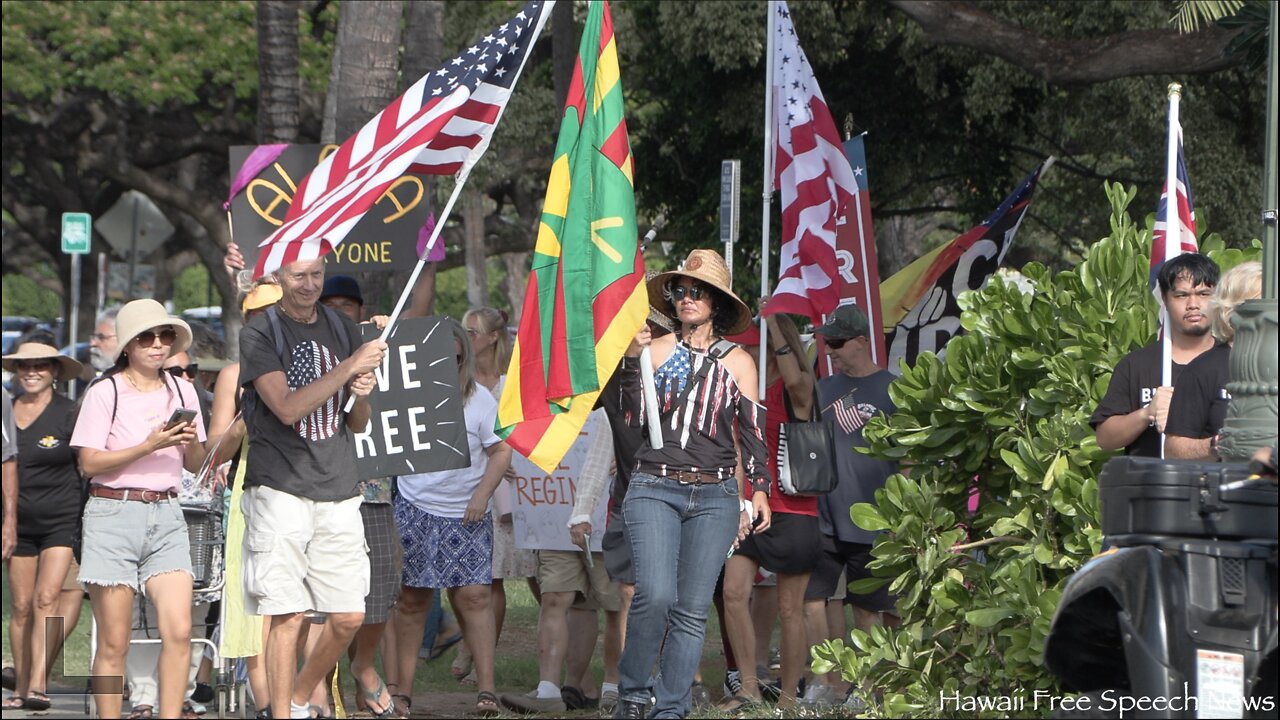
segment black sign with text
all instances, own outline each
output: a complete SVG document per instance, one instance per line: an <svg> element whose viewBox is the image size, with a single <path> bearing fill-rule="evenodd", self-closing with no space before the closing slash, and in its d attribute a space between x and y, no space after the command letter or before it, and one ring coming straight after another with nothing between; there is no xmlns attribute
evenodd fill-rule
<svg viewBox="0 0 1280 720"><path fill-rule="evenodd" d="M372 414L369 427L354 436L360 480L461 468L470 466L462 393L458 386L458 369L451 320L433 316L399 321L388 339L388 351L383 363L375 372L378 386L370 396ZM365 341L375 339L381 333L371 324L361 325Z"/></svg>
<svg viewBox="0 0 1280 720"><path fill-rule="evenodd" d="M431 208L423 175L407 174L397 179L339 245L326 257L328 274L348 274L358 271L390 271L412 267L417 261L417 239ZM246 267L253 268L259 254L259 244L281 226L299 184L328 153L336 150L337 146L311 145L290 145L255 177L235 197L231 206L232 235L245 257ZM235 177L255 146L232 146L229 151L231 174Z"/></svg>

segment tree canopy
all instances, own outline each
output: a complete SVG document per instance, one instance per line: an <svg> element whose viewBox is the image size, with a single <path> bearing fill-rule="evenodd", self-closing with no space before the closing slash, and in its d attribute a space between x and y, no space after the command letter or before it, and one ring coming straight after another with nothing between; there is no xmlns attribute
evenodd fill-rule
<svg viewBox="0 0 1280 720"><path fill-rule="evenodd" d="M1107 231L1108 209L1093 201L1104 178L1136 185L1134 208L1154 210L1164 170L1166 85L1175 79L1184 85L1182 115L1188 164L1201 221L1238 246L1256 235L1263 148L1264 73L1231 44L1242 31L1212 24L1182 35L1168 23L1178 8L1174 2L933 2L834 0L792 3L796 29L838 123L866 133L874 216L884 276L988 214L1021 177L1050 153L1059 161L1043 182L1009 262L1036 260L1058 268L1078 262L1084 248ZM104 212L127 189L141 190L158 203L179 231L154 261L162 264L161 284L195 261L211 268L221 296L234 296L218 267L228 231L221 205L228 182L227 147L257 142L258 42L254 2L73 3L9 2L3 4L4 273L41 265L58 269L35 280L65 297L66 259L58 252L58 218L63 211ZM678 252L715 243L720 160L743 160L743 233L735 266L751 268L759 254L765 3L754 0L696 3L625 0L614 5L642 225L662 211L672 220L661 239L675 241ZM494 255L532 248L557 125L550 33L546 33L473 180L483 202L485 242ZM299 142L318 141L338 20L337 2L298 2ZM506 0L488 3L448 2L443 47L458 48L517 5ZM1141 61L1100 55L1111 42L1146 50ZM951 29L959 23L990 31L966 42ZM743 270L736 283L750 297L756 273ZM461 246L457 219L446 234L451 251Z"/></svg>

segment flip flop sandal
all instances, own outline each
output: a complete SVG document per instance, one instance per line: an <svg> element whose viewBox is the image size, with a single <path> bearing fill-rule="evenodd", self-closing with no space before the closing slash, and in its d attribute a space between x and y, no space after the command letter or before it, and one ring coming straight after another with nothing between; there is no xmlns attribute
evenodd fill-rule
<svg viewBox="0 0 1280 720"><path fill-rule="evenodd" d="M390 694L396 708L401 717L409 717L411 713L412 698L408 695L402 694Z"/></svg>
<svg viewBox="0 0 1280 720"><path fill-rule="evenodd" d="M129 720L151 720L154 715L154 710L152 706L146 705L140 705L133 708L128 716Z"/></svg>
<svg viewBox="0 0 1280 720"><path fill-rule="evenodd" d="M26 699L13 695L4 699L0 707L7 710L11 710L26 709Z"/></svg>
<svg viewBox="0 0 1280 720"><path fill-rule="evenodd" d="M24 702L24 707L28 710L38 711L51 709L52 704L50 699L45 693L38 691L30 691Z"/></svg>
<svg viewBox="0 0 1280 720"><path fill-rule="evenodd" d="M0 672L0 685L3 689L12 691L16 689L17 677L15 668L11 666L5 666Z"/></svg>
<svg viewBox="0 0 1280 720"><path fill-rule="evenodd" d="M357 677L356 684L358 689L362 695L365 709L375 718L382 720L397 717L395 699L388 691L385 683L380 677L378 687L371 692L362 686ZM382 697L385 692L389 696L382 711L373 710L375 703L382 704Z"/></svg>
<svg viewBox="0 0 1280 720"><path fill-rule="evenodd" d="M501 710L496 694L489 691L482 691L477 694L476 713L484 717L492 717L498 715Z"/></svg>
<svg viewBox="0 0 1280 720"><path fill-rule="evenodd" d="M461 681L469 675L473 671L471 658L460 652L453 662L450 667L450 672L457 680Z"/></svg>
<svg viewBox="0 0 1280 720"><path fill-rule="evenodd" d="M461 684L474 686L478 684L476 672L473 668L467 675L458 679Z"/></svg>

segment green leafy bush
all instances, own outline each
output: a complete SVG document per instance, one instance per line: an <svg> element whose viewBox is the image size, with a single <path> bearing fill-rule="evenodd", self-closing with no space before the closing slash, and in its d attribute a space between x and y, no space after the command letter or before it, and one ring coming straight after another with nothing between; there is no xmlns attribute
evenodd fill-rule
<svg viewBox="0 0 1280 720"><path fill-rule="evenodd" d="M983 290L961 296L965 334L950 341L944 361L926 353L889 388L898 411L870 422L864 431L871 454L901 461L911 474L891 476L872 504L859 504L850 509L853 522L866 529L884 531L873 549L875 578L852 583L851 589L864 592L889 582L903 620L901 628L852 632L850 647L838 640L813 648L816 672L840 668L844 677L874 695L867 698L870 713L877 716L973 717L1006 715L998 711L966 710L941 697L1020 696L1030 699L1036 689L1057 692L1056 681L1042 666L1044 641L1066 579L1101 547L1096 476L1112 453L1099 449L1087 419L1107 387L1113 368L1125 354L1155 339L1157 307L1148 287L1150 230L1138 228L1126 211L1138 191L1109 183L1105 189L1112 208L1111 234L1096 243L1079 266L1056 274L1033 262L1018 273L998 274ZM1221 239L1210 235L1200 245L1226 267L1257 255L1258 249L1227 251ZM970 497L977 493L977 509L969 513Z"/></svg>

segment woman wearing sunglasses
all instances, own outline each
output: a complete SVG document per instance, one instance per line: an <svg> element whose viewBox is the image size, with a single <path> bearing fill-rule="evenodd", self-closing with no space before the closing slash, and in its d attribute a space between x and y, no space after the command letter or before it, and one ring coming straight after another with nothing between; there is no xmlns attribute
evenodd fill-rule
<svg viewBox="0 0 1280 720"><path fill-rule="evenodd" d="M77 540L82 483L69 442L76 417L76 404L55 389L55 381L77 378L83 367L77 360L61 355L55 347L28 341L3 358L3 367L14 374L15 383L23 391L14 402L20 483L17 507L17 542L8 570L11 610L9 629L17 678L14 696L5 701L5 709L48 710L46 651L46 620L52 616L62 616L65 630L77 618L82 595L78 589L64 591L65 580L74 561L73 550ZM61 637L48 639L60 645Z"/></svg>
<svg viewBox="0 0 1280 720"><path fill-rule="evenodd" d="M192 332L183 320L170 316L155 300L136 300L122 307L116 319L118 347L114 365L87 390L70 444L78 449L82 472L90 478L89 498L84 511L80 581L88 589L98 631L98 644L92 670L94 676L123 677L129 645L133 602L137 592L143 591L156 607L161 641L158 715L181 718L190 658L192 573L187 525L177 498L183 467L195 473L205 459L205 427L197 408L195 388L188 381L161 371L171 353L188 348ZM116 688L104 688L94 697L99 717L120 716L121 696ZM171 422L179 409L197 410L190 419Z"/></svg>
<svg viewBox="0 0 1280 720"><path fill-rule="evenodd" d="M694 249L679 270L659 274L647 283L651 305L678 321L677 332L650 342L662 447L646 442L640 446L622 510L631 544L636 580L620 674L620 702L615 718L684 717L689 713L691 689L702 651L708 609L726 554L753 529L761 533L769 527L767 452L762 433L765 409L759 404L756 367L746 351L721 339L747 329L753 315L729 287L729 271L718 252ZM640 383L640 357L626 357L619 372L623 413L637 428L647 416ZM738 502L743 487L749 485L748 501ZM659 666L656 684L650 680L655 663ZM648 701L651 691L657 702L650 713Z"/></svg>
<svg viewBox="0 0 1280 720"><path fill-rule="evenodd" d="M408 713L427 613L437 590L447 590L473 657L478 686L477 713L488 715L499 711L494 674L496 646L496 628L491 604L492 562L494 534L489 502L510 463L512 450L494 432L498 404L491 392L476 381L474 354L465 329L449 320L452 329L465 422L470 467L400 476L394 510L403 545L403 580L396 623L400 694L395 695L396 706Z"/></svg>

